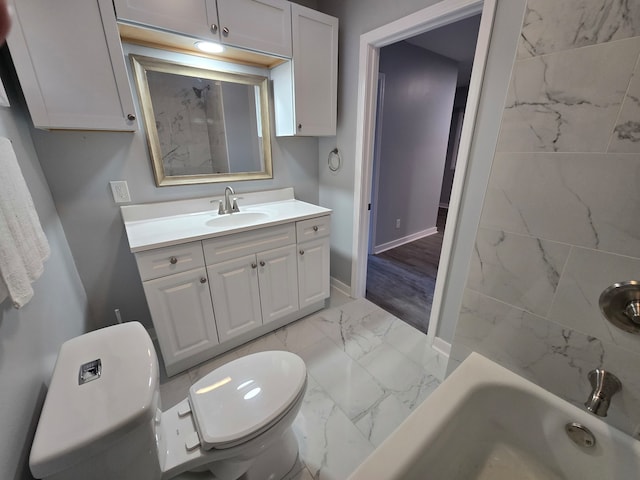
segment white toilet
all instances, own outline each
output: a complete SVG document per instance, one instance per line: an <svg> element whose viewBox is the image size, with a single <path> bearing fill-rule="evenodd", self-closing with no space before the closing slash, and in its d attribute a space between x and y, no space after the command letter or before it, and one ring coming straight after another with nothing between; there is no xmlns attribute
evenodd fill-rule
<svg viewBox="0 0 640 480"><path fill-rule="evenodd" d="M168 479L273 480L286 478L297 462L298 448L291 426L300 408L306 387L307 376L304 362L296 354L280 351L262 352L242 357L215 370L191 386L188 397L166 411L160 411L158 359L152 342L141 323L131 322L98 330L67 341L61 347L38 425L30 456L30 469L37 479L96 480L160 480Z"/></svg>

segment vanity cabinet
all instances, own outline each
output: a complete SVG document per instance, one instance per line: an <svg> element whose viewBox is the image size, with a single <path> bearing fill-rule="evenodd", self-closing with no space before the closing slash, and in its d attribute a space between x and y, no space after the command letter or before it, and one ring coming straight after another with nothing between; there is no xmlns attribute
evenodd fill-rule
<svg viewBox="0 0 640 480"><path fill-rule="evenodd" d="M211 296L215 304L221 341L225 341L235 336L242 334L262 325L261 310L257 266L255 255L250 255L206 267L210 282Z"/></svg>
<svg viewBox="0 0 640 480"><path fill-rule="evenodd" d="M288 246L251 255L209 266L207 270L211 282L210 287L216 313L216 319L221 341L225 341L259 326L283 317L298 310L298 283L295 245Z"/></svg>
<svg viewBox="0 0 640 480"><path fill-rule="evenodd" d="M292 52L291 37L291 4L285 0L194 0L177 1L163 0L114 0L116 14L119 21L151 27L198 38L213 40L227 45L283 57L291 57Z"/></svg>
<svg viewBox="0 0 640 480"><path fill-rule="evenodd" d="M143 287L167 370L176 363L205 355L219 342L201 242L190 242L185 244L151 250L137 254L136 259L143 283Z"/></svg>
<svg viewBox="0 0 640 480"><path fill-rule="evenodd" d="M263 323L266 324L277 320L297 311L299 307L298 296L298 281L296 255L296 246L293 245L262 253L257 256Z"/></svg>
<svg viewBox="0 0 640 480"><path fill-rule="evenodd" d="M296 234L298 241L297 259L299 288L299 308L304 308L321 300L328 297L330 293L330 274L329 270L330 260L330 219L328 215L318 218L297 222L296 227Z"/></svg>
<svg viewBox="0 0 640 480"><path fill-rule="evenodd" d="M171 364L190 358L208 350L219 343L214 315L205 267L144 282L143 286L160 346L165 362Z"/></svg>
<svg viewBox="0 0 640 480"><path fill-rule="evenodd" d="M293 52L292 61L273 68L271 76L274 88L276 131L276 136L332 136L336 134L337 111L338 32L338 19L314 10L292 3L292 38Z"/></svg>
<svg viewBox="0 0 640 480"><path fill-rule="evenodd" d="M58 0L53 7L51 0L9 0L13 13L12 27L8 36L7 42L34 126L45 129L67 129L133 131L137 128L134 105L111 0Z"/></svg>
<svg viewBox="0 0 640 480"><path fill-rule="evenodd" d="M221 340L224 341L258 326L280 319L298 310L298 279L296 257L296 229L294 223L290 223L203 241L204 255L211 284L211 292Z"/></svg>
<svg viewBox="0 0 640 480"><path fill-rule="evenodd" d="M173 375L256 337L276 329L323 307L325 299L329 297L329 244L330 216L324 213L312 218L216 236L211 238L137 252L135 256L167 373Z"/></svg>

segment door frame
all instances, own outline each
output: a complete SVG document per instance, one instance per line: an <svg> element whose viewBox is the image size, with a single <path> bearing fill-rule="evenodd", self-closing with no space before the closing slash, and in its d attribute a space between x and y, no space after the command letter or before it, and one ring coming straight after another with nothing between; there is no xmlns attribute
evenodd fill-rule
<svg viewBox="0 0 640 480"><path fill-rule="evenodd" d="M360 37L355 157L353 254L351 282L352 296L356 298L364 297L366 290L367 259L370 216L367 207L371 197L372 171L377 103L377 84L380 48L414 36L482 13L461 136L447 221L439 265L427 335L431 344L435 340L441 313L446 282L451 265L455 233L461 206L464 186L468 181L467 176L469 159L495 15L497 0L443 0L436 4L366 33ZM448 356L448 344L444 341L441 347Z"/></svg>

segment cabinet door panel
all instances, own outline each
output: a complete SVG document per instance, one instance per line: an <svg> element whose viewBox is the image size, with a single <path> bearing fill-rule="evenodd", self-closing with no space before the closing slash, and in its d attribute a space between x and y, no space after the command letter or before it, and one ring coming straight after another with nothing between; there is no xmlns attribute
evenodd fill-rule
<svg viewBox="0 0 640 480"><path fill-rule="evenodd" d="M223 342L235 336L246 332L262 325L258 279L258 274L255 255L250 255L244 257L212 265L207 267L211 285L210 285L220 340Z"/></svg>
<svg viewBox="0 0 640 480"><path fill-rule="evenodd" d="M143 283L147 300L160 345L165 364L171 364L178 360L184 359L218 344L218 339L209 289L206 280L206 272L204 268L198 268L193 270L148 281ZM200 281L205 278L205 282Z"/></svg>
<svg viewBox="0 0 640 480"><path fill-rule="evenodd" d="M329 237L323 238L302 243L298 245L298 270L300 290L299 295L300 309L329 297L330 293L329 266L329 250L330 252Z"/></svg>
<svg viewBox="0 0 640 480"><path fill-rule="evenodd" d="M259 263L259 281L263 323L268 323L298 310L298 284L296 258L296 249L295 244L261 253L257 255Z"/></svg>
<svg viewBox="0 0 640 480"><path fill-rule="evenodd" d="M134 131L137 127L134 115L131 120L126 117L135 114L134 106L112 6L110 0L59 0L53 8L49 0L11 0L11 4L15 11L13 23L7 42L34 125L39 128Z"/></svg>
<svg viewBox="0 0 640 480"><path fill-rule="evenodd" d="M187 0L173 1L151 0L114 0L115 9L118 20L144 25L184 34L214 39L218 39L218 33L214 35L210 29L211 24L217 24L216 0Z"/></svg>
<svg viewBox="0 0 640 480"><path fill-rule="evenodd" d="M279 0L218 0L218 11L223 43L262 52L288 57L292 56L291 31L291 9L289 1ZM223 33L226 27L230 33Z"/></svg>
<svg viewBox="0 0 640 480"><path fill-rule="evenodd" d="M298 135L319 136L335 135L337 116L337 81L338 19L296 4L292 4L293 56L296 126Z"/></svg>

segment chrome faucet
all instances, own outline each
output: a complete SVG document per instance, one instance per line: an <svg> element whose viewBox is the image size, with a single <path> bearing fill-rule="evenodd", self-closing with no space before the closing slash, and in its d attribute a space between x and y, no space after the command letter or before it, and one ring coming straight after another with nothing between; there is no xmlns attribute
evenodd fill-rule
<svg viewBox="0 0 640 480"><path fill-rule="evenodd" d="M588 378L592 387L592 391L589 398L585 404L588 411L602 417L606 417L612 396L623 388L620 381L614 374L599 368L588 372Z"/></svg>
<svg viewBox="0 0 640 480"><path fill-rule="evenodd" d="M219 203L218 214L220 215L225 214L229 214L240 211L237 203L237 199L235 198L231 201L230 195L235 195L233 188L227 185L224 192L224 207L222 199Z"/></svg>

